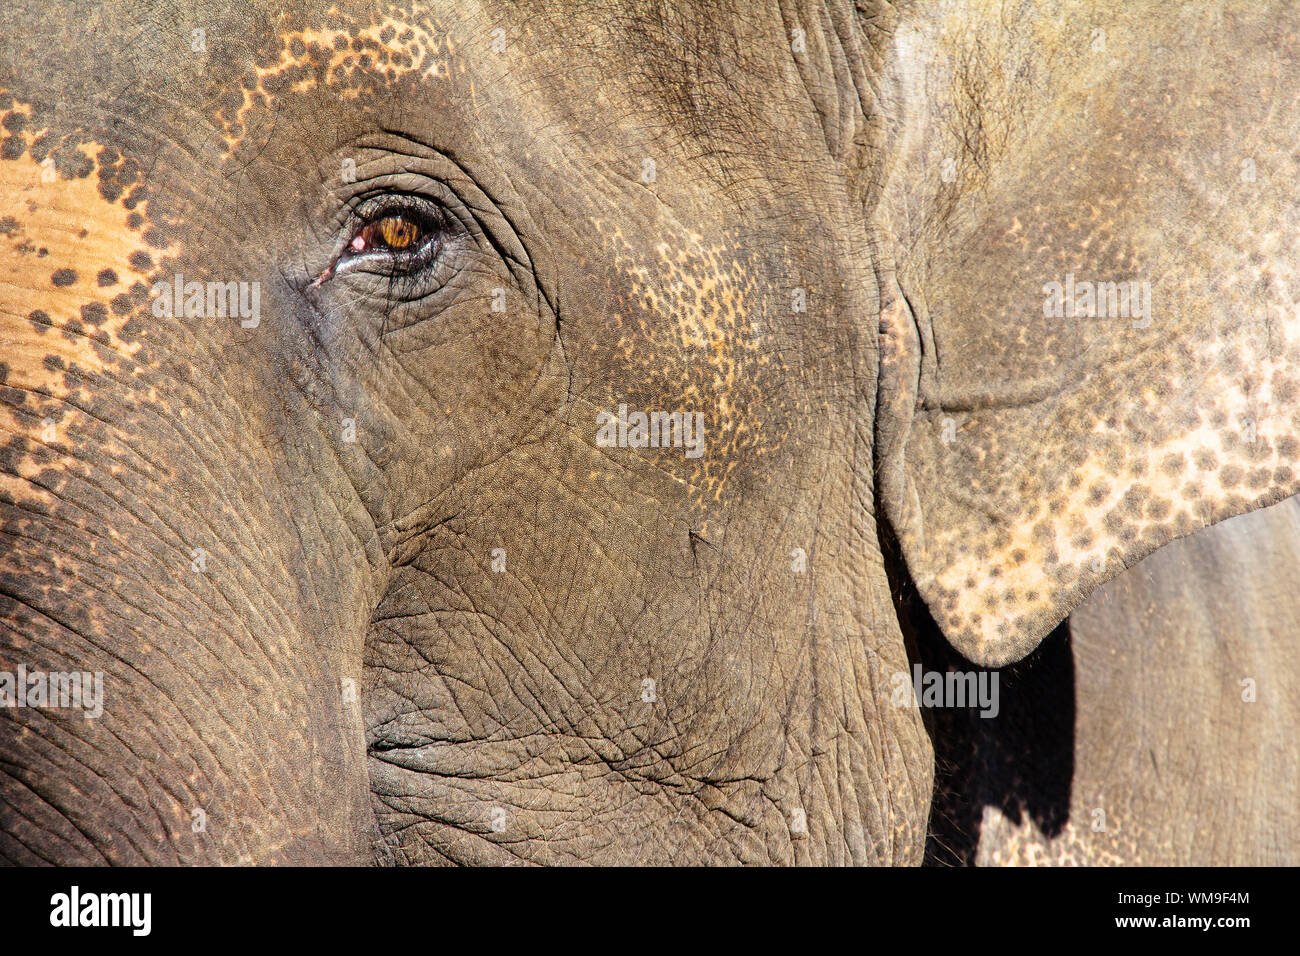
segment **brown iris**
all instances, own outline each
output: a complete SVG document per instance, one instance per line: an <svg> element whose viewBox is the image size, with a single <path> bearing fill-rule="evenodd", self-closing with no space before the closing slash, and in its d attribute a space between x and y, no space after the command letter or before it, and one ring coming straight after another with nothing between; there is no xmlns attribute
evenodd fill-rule
<svg viewBox="0 0 1300 956"><path fill-rule="evenodd" d="M414 243L420 231L417 224L407 219L396 216L388 216L378 222L378 231L385 244L394 249L405 249Z"/></svg>
<svg viewBox="0 0 1300 956"><path fill-rule="evenodd" d="M350 244L350 248L355 254L380 248L395 251L405 251L414 248L425 235L426 231L420 222L403 215L397 214L382 217L369 223L355 236Z"/></svg>

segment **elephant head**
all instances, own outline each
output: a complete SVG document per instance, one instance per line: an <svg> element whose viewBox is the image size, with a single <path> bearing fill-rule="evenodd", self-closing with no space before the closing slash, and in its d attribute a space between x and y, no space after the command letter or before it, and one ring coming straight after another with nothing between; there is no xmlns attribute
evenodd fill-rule
<svg viewBox="0 0 1300 956"><path fill-rule="evenodd" d="M915 862L922 857L934 754L918 709L896 704L894 677L911 667L896 599L911 582L954 647L983 665L1021 658L1096 585L1174 537L1298 491L1297 274L1296 42L1280 10L1195 11L1169 36L1136 7L953 11L928 4L572 4L442 1L394 4L112 6L91 14L6 10L0 60L0 457L0 672L102 674L102 713L37 703L0 710L0 854L17 862Z"/></svg>

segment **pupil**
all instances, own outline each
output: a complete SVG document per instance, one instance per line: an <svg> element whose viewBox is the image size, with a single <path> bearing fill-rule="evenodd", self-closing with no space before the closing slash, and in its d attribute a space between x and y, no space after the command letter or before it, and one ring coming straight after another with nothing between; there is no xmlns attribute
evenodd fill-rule
<svg viewBox="0 0 1300 956"><path fill-rule="evenodd" d="M418 230L416 223L402 217L390 216L383 219L379 224L380 237L386 246L395 249L404 249L410 246L417 238Z"/></svg>

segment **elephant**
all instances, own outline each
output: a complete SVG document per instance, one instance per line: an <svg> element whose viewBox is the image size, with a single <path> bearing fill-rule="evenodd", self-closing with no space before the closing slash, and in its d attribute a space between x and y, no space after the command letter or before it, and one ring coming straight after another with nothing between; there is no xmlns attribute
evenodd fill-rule
<svg viewBox="0 0 1300 956"><path fill-rule="evenodd" d="M1300 491L1300 153L1300 11L1281 3L912 2L435 0L197 3L7 4L0 25L0 859L17 864L911 864L942 861L980 806L982 862L1088 855L1090 861L1294 858L1300 831L1286 794L1239 780L1246 813L1183 824L1140 775L1031 759L1003 774L1026 804L980 777L952 801L960 741L1025 727L1037 675L1071 674L1043 747L1161 713L1169 695L1207 694L1213 717L1250 734L1293 708L1267 668L1283 638L1262 611L1237 632L1271 649L1212 639L1270 592L1197 589L1192 558L1146 567ZM1191 629L1166 639L1127 588L1177 602ZM1252 772L1279 744L1218 754L1217 781ZM1158 762L1152 729L1120 730L1118 757ZM978 686L981 709L953 695Z"/></svg>
<svg viewBox="0 0 1300 956"><path fill-rule="evenodd" d="M1295 865L1300 858L1294 835L1300 827L1300 755L1286 730L1300 718L1300 674L1290 658L1289 638L1300 625L1300 500L1292 499L1176 540L1093 593L1033 654L1003 671L1001 711L995 720L979 720L957 711L935 711L944 725L933 732L938 770L925 859L933 865ZM923 657L944 660L943 636L922 632ZM1269 684L1266 701L1257 688ZM919 606L912 620L924 621Z"/></svg>

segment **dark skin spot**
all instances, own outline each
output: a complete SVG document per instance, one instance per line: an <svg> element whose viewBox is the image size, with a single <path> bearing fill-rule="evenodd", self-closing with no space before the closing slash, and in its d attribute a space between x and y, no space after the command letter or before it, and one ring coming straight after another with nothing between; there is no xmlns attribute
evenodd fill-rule
<svg viewBox="0 0 1300 956"><path fill-rule="evenodd" d="M1143 503L1150 494L1144 486L1136 485L1128 490L1121 501L1121 512L1135 517L1141 514Z"/></svg>
<svg viewBox="0 0 1300 956"><path fill-rule="evenodd" d="M97 275L97 285L102 288L114 285L118 282L117 274L111 269L103 269Z"/></svg>
<svg viewBox="0 0 1300 956"><path fill-rule="evenodd" d="M1218 480L1221 487L1226 488L1233 488L1240 484L1243 479L1243 474L1242 469L1234 465L1227 465L1218 472Z"/></svg>
<svg viewBox="0 0 1300 956"><path fill-rule="evenodd" d="M49 315L42 310L34 310L28 315L28 319L39 334L45 334L51 326L52 322Z"/></svg>
<svg viewBox="0 0 1300 956"><path fill-rule="evenodd" d="M108 313L106 308L102 303L94 302L86 305L81 308L80 313L83 320L89 324L95 326L101 325L107 318Z"/></svg>
<svg viewBox="0 0 1300 956"><path fill-rule="evenodd" d="M1184 457L1181 453L1173 453L1166 456L1162 461L1160 467L1163 473L1172 477L1180 474L1186 470L1186 461Z"/></svg>
<svg viewBox="0 0 1300 956"><path fill-rule="evenodd" d="M1093 507L1099 506L1109 493L1109 486L1104 482L1098 482L1089 489L1088 495L1086 500L1089 505Z"/></svg>
<svg viewBox="0 0 1300 956"><path fill-rule="evenodd" d="M64 178L73 179L86 178L94 168L93 162L78 149L69 147L56 150L52 153L55 163L55 167Z"/></svg>
<svg viewBox="0 0 1300 956"><path fill-rule="evenodd" d="M49 133L44 133L36 138L31 145L30 152L33 159L38 163L44 160L48 155L54 143L53 138ZM22 155L20 149L18 155Z"/></svg>
<svg viewBox="0 0 1300 956"><path fill-rule="evenodd" d="M152 257L147 253L142 251L138 251L131 254L129 260L132 267L137 270L143 272L148 270L152 267L153 263Z"/></svg>
<svg viewBox="0 0 1300 956"><path fill-rule="evenodd" d="M65 268L54 271L51 276L52 283L57 287L64 287L69 286L76 282L78 277L75 271L69 268Z"/></svg>
<svg viewBox="0 0 1300 956"><path fill-rule="evenodd" d="M1247 477L1247 484L1250 488L1258 490L1267 487L1270 483L1272 474L1270 469L1264 467L1260 467L1251 470Z"/></svg>

